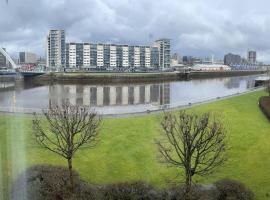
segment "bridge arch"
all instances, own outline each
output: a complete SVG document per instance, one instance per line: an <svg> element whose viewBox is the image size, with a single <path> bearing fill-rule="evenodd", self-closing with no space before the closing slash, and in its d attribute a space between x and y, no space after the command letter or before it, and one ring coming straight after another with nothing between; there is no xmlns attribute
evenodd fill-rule
<svg viewBox="0 0 270 200"><path fill-rule="evenodd" d="M11 65L13 69L19 68L18 67L12 59L2 47L0 47L0 53L2 53L9 62Z"/></svg>

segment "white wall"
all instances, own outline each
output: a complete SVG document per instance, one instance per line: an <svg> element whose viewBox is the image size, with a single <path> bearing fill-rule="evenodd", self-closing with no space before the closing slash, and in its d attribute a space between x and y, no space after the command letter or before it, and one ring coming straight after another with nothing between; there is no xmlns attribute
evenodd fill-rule
<svg viewBox="0 0 270 200"><path fill-rule="evenodd" d="M115 45L111 45L110 48L110 67L116 67L116 46Z"/></svg>
<svg viewBox="0 0 270 200"><path fill-rule="evenodd" d="M150 47L146 47L145 50L145 67L149 68L151 65L151 52Z"/></svg>
<svg viewBox="0 0 270 200"><path fill-rule="evenodd" d="M129 65L129 48L127 46L123 46L125 47L122 47L123 55L122 60L123 62L122 63L123 67L128 67Z"/></svg>
<svg viewBox="0 0 270 200"><path fill-rule="evenodd" d="M134 47L134 66L136 67L140 67L140 47Z"/></svg>

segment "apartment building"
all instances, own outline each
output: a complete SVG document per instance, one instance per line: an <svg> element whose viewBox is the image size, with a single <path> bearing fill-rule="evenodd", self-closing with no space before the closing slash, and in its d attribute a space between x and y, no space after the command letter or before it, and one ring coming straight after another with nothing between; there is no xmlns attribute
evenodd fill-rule
<svg viewBox="0 0 270 200"><path fill-rule="evenodd" d="M51 30L47 39L48 43L47 60L47 66L51 66L71 68L114 68L143 68L147 69L154 68L162 68L162 69L170 67L170 39L162 39L155 41L154 45L150 46L140 45L127 45L109 44L99 43L95 44L91 43L65 43L65 32L62 30Z"/></svg>
<svg viewBox="0 0 270 200"><path fill-rule="evenodd" d="M65 43L65 31L63 30L50 30L50 31L47 37L47 66L52 67L65 67L66 62L66 58L65 54L66 50Z"/></svg>
<svg viewBox="0 0 270 200"><path fill-rule="evenodd" d="M170 39L167 39L163 38L165 39L160 39L155 41L154 46L158 48L159 54L159 64L160 68L165 69L165 68L169 68L170 66L170 58L171 56L170 45L171 47L170 43Z"/></svg>

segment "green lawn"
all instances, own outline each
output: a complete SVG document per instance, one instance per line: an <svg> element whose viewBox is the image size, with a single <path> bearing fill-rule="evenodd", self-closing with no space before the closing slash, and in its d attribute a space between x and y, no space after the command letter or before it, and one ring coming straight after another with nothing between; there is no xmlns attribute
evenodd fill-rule
<svg viewBox="0 0 270 200"><path fill-rule="evenodd" d="M159 121L162 115L150 115L137 117L110 119L105 119L102 126L101 141L98 147L92 150L84 149L77 153L74 163L74 167L80 174L83 179L89 182L98 184L132 180L144 180L160 187L166 186L169 181L176 181L179 176L178 170L161 165L158 161L157 155L158 155L154 140L159 137L160 133ZM228 141L230 148L228 155L229 159L226 165L210 176L202 178L197 177L196 180L202 183L210 183L221 178L230 178L237 179L243 182L254 191L258 199L267 199L266 193L270 192L270 124L261 112L257 104L258 98L265 93L261 92L255 92L232 98L191 108L190 111L198 112L213 111L222 115L228 130ZM50 163L56 165L60 165L65 164L65 161L59 157L43 149L37 147L31 133L31 118L19 116L0 116L0 143L1 153L0 155L1 163L0 167L4 173L0 174L4 180L12 179L25 167L37 163Z"/></svg>

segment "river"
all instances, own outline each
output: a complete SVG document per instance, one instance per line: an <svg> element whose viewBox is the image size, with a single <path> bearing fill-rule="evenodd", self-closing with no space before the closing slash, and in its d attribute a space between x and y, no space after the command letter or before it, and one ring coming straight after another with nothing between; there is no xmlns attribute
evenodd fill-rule
<svg viewBox="0 0 270 200"><path fill-rule="evenodd" d="M120 114L139 113L147 111L154 111L166 108L172 108L189 105L195 103L206 101L231 95L245 92L253 88L255 84L255 80L262 75L253 75L251 76L227 77L222 78L200 79L185 81L162 82L158 83L114 84L60 84L42 85L34 83L30 81L0 82L0 107L0 111L19 112L38 112L51 106L60 105L66 102L70 103L74 105L90 106L96 111L101 114Z"/></svg>

